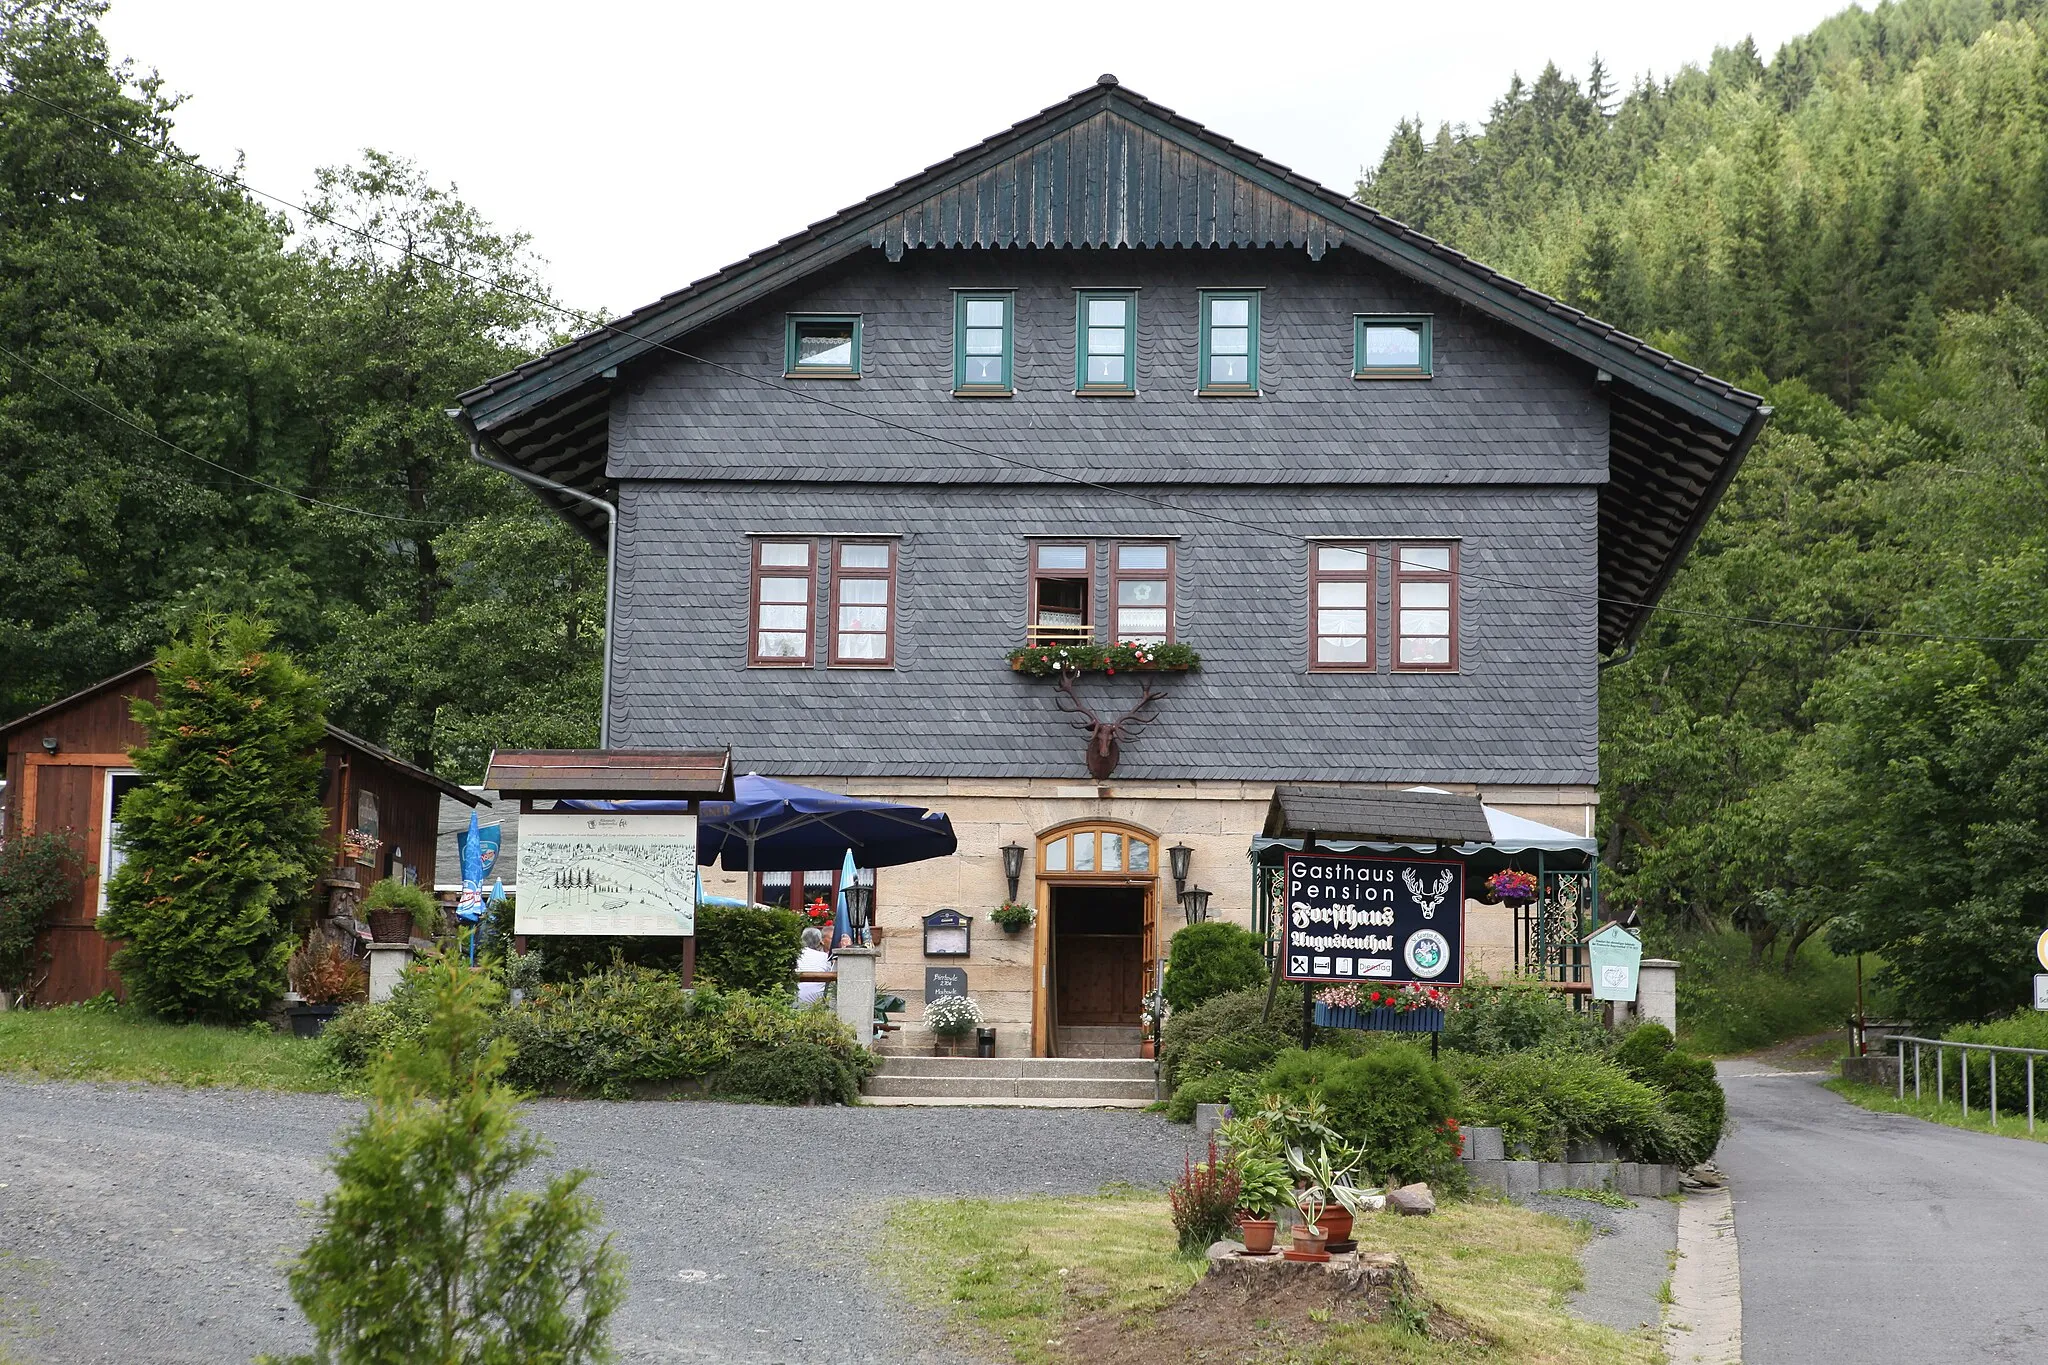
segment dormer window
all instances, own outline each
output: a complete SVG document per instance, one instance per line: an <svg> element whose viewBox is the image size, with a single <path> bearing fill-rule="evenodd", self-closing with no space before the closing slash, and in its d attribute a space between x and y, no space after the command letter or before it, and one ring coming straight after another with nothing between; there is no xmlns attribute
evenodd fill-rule
<svg viewBox="0 0 2048 1365"><path fill-rule="evenodd" d="M1429 378L1433 371L1431 320L1427 315L1406 316L1363 314L1355 316L1354 359L1354 378Z"/></svg>
<svg viewBox="0 0 2048 1365"><path fill-rule="evenodd" d="M1031 546L1030 594L1027 643L1035 647L1088 643L1093 641L1093 546L1085 543L1042 543Z"/></svg>
<svg viewBox="0 0 2048 1365"><path fill-rule="evenodd" d="M795 314L789 316L786 331L786 378L860 378L861 319L858 315Z"/></svg>

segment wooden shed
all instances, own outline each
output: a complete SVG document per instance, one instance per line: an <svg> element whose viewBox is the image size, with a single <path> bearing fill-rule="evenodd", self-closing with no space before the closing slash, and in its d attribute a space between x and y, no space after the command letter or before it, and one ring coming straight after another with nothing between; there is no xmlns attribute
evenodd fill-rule
<svg viewBox="0 0 2048 1365"><path fill-rule="evenodd" d="M4 744L6 788L0 799L0 832L8 837L47 830L68 830L85 858L86 873L70 905L45 931L46 973L31 992L38 1004L82 1001L122 985L109 963L113 947L97 930L106 880L120 864L115 842L121 800L140 780L129 755L147 736L131 715L132 700L157 698L153 665L143 664L0 726L0 744ZM322 743L324 761L320 789L334 869L354 868L362 881L392 875L430 887L434 884L438 809L443 796L474 806L479 797L331 724Z"/></svg>

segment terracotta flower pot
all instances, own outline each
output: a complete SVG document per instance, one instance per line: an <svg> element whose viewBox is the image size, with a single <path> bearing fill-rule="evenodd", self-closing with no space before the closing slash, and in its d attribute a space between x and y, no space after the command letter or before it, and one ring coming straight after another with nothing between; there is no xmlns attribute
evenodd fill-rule
<svg viewBox="0 0 2048 1365"><path fill-rule="evenodd" d="M1354 1215L1339 1204L1331 1204L1319 1217L1319 1225L1324 1232L1326 1245L1341 1243L1350 1241L1354 1223Z"/></svg>
<svg viewBox="0 0 2048 1365"><path fill-rule="evenodd" d="M413 927L413 916L409 910L370 910L367 916L373 940L382 943L404 943L410 940Z"/></svg>
<svg viewBox="0 0 2048 1365"><path fill-rule="evenodd" d="M1296 1223L1293 1230L1293 1246L1283 1254L1286 1259L1292 1261L1320 1262L1329 1260L1329 1253L1325 1250L1326 1240L1319 1225L1313 1228L1301 1223Z"/></svg>
<svg viewBox="0 0 2048 1365"><path fill-rule="evenodd" d="M1252 1254L1268 1254L1272 1251L1277 1225L1276 1220L1247 1217L1240 1217L1239 1226L1246 1251Z"/></svg>
<svg viewBox="0 0 2048 1365"><path fill-rule="evenodd" d="M1140 1059L1154 1059L1156 1052L1155 1040L1148 1038L1141 1040L1140 1049Z"/></svg>

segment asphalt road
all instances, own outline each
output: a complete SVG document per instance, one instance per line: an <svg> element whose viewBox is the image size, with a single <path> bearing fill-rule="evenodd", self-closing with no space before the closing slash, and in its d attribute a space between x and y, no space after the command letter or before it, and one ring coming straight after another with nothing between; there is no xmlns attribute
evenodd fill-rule
<svg viewBox="0 0 2048 1365"><path fill-rule="evenodd" d="M1778 1072L1751 1059L1720 1063L1732 1125L1715 1160L1731 1178L1739 1249L1745 1365L1980 1365L2048 1360L2048 1284L2041 1271L2048 1254L2048 1144L1976 1133L1863 1110L1820 1087L1823 1076Z"/></svg>
<svg viewBox="0 0 2048 1365"><path fill-rule="evenodd" d="M621 1360L636 1362L905 1362L909 1365L951 1365L962 1358L935 1325L898 1304L873 1276L869 1254L885 1201L910 1195L1008 1196L1036 1192L1092 1192L1111 1181L1158 1188L1179 1172L1190 1132L1147 1114L1116 1111L880 1108L804 1110L702 1103L552 1102L528 1110L532 1125L556 1144L553 1167L588 1166L610 1230L629 1259L630 1296L613 1323ZM284 1266L309 1238L311 1218L302 1206L327 1190L326 1156L357 1106L337 1097L0 1081L0 1360L38 1365L214 1365L310 1347L303 1319L285 1291Z"/></svg>

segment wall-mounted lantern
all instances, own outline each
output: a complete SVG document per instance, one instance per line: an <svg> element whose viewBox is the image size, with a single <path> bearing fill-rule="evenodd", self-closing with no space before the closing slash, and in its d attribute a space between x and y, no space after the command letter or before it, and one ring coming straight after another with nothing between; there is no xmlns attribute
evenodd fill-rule
<svg viewBox="0 0 2048 1365"><path fill-rule="evenodd" d="M1001 849L1004 871L1008 885L1008 900L1013 903L1017 901L1025 851L1021 845L1013 841Z"/></svg>
<svg viewBox="0 0 2048 1365"><path fill-rule="evenodd" d="M924 954L929 957L964 957L970 954L971 920L952 908L945 908L923 917Z"/></svg>
<svg viewBox="0 0 2048 1365"><path fill-rule="evenodd" d="M1184 891L1179 897L1188 925L1206 922L1208 915L1208 904L1212 893L1197 885Z"/></svg>
<svg viewBox="0 0 2048 1365"><path fill-rule="evenodd" d="M1177 896L1185 893L1190 870L1191 857L1193 850L1182 842L1169 848L1170 872L1175 883Z"/></svg>
<svg viewBox="0 0 2048 1365"><path fill-rule="evenodd" d="M843 887L852 941L857 945L867 945L872 942L869 930L874 893L874 885L862 883L857 879Z"/></svg>

